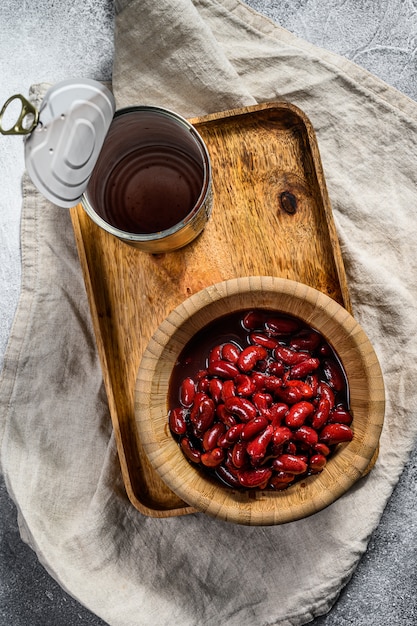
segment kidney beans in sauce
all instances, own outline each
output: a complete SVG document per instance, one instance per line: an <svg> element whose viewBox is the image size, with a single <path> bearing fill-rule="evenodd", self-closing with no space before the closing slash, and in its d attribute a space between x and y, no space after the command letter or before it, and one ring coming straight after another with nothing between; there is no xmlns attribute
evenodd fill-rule
<svg viewBox="0 0 417 626"><path fill-rule="evenodd" d="M353 438L347 377L336 353L322 335L297 318L271 310L255 309L226 314L204 327L185 346L174 367L170 381L168 399L168 418L172 435L190 462L231 488L282 490L310 475L325 470L326 462L339 443L345 443Z"/></svg>

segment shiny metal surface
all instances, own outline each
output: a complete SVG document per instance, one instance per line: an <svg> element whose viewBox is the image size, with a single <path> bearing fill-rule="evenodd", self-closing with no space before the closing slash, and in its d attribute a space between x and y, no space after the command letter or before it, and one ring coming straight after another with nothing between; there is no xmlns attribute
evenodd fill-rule
<svg viewBox="0 0 417 626"><path fill-rule="evenodd" d="M38 123L25 142L25 163L31 179L44 196L58 206L70 208L79 202L93 170L114 114L115 105L113 96L109 90L98 81L71 79L58 83L49 89L40 107Z"/></svg>

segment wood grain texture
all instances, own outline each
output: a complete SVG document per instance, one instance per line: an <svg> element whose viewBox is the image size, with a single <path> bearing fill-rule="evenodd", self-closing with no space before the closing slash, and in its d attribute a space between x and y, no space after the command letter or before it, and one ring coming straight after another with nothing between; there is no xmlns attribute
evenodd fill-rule
<svg viewBox="0 0 417 626"><path fill-rule="evenodd" d="M146 348L138 373L136 393L136 412L138 431L145 450L153 466L175 493L198 510L221 519L247 525L268 525L286 523L308 516L329 505L346 492L366 471L377 449L384 418L384 387L380 367L375 353L363 330L346 309L321 292L300 283L276 277L244 277L222 282L195 294L175 309L161 325ZM346 372L349 383L350 407L354 418L353 423L354 439L347 444L339 445L321 474L308 477L282 491L242 491L229 488L189 463L169 431L167 420L167 398L171 373L177 359L185 344L209 322L228 313L257 307L276 310L298 317L323 334L336 350Z"/></svg>
<svg viewBox="0 0 417 626"><path fill-rule="evenodd" d="M223 280L244 276L267 275L288 278L309 285L326 294L350 311L351 307L344 268L314 132L308 119L298 108L286 103L269 103L190 120L205 140L212 161L214 201L213 214L203 233L185 248L169 254L153 255L142 252L114 238L93 223L80 205L70 211L85 281L125 486L132 504L143 514L162 517L192 512L192 508L168 488L155 471L144 453L135 422L134 393L137 374L142 355L153 333L172 310L194 293ZM282 209L280 197L283 192L292 193L296 200L296 211L292 215Z"/></svg>

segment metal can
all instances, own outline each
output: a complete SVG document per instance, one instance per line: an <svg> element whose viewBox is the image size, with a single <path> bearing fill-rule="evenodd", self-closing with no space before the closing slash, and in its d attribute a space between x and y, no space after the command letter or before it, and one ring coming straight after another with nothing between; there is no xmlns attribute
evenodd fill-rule
<svg viewBox="0 0 417 626"><path fill-rule="evenodd" d="M4 134L25 134L25 162L31 179L44 196L59 206L68 208L80 203L93 221L103 229L128 244L149 253L169 252L185 246L198 236L204 228L211 214L213 201L210 158L204 141L196 130L186 119L171 111L157 106L133 106L116 111L113 95L103 84L91 80L66 80L48 90L38 112L21 94L9 98L0 113L0 131ZM18 99L22 107L17 123L5 130L2 125L4 112L11 102Z"/></svg>
<svg viewBox="0 0 417 626"><path fill-rule="evenodd" d="M129 244L149 253L169 252L184 246L197 237L205 227L212 210L212 188L210 159L206 146L196 129L183 118L174 112L155 106L136 106L118 110L115 114L81 202L90 218L108 232Z"/></svg>

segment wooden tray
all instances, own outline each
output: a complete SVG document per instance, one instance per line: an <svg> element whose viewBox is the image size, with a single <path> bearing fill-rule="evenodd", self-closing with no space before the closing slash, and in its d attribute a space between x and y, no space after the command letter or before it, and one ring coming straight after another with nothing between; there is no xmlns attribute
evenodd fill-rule
<svg viewBox="0 0 417 626"><path fill-rule="evenodd" d="M79 205L70 211L85 281L124 482L130 502L143 514L155 517L166 517L195 511L170 491L154 471L144 453L136 430L134 411L134 389L141 356L151 336L168 313L190 295L209 285L232 277L252 275L274 275L303 282L329 295L351 312L346 278L314 131L307 117L295 106L285 103L270 103L210 115L190 120L205 140L212 160L214 201L213 215L202 235L190 245L174 253L154 255L144 253L119 241L95 225Z"/></svg>

